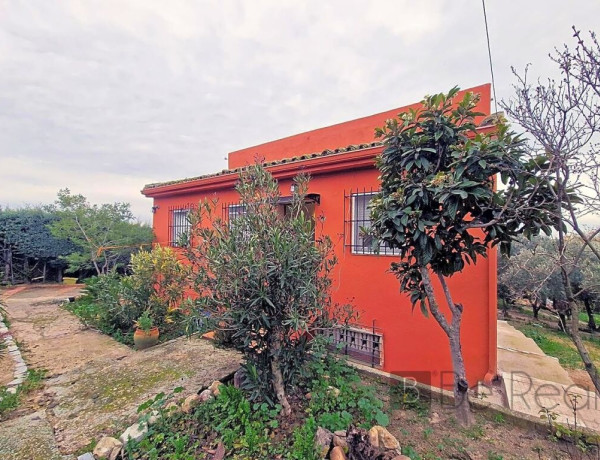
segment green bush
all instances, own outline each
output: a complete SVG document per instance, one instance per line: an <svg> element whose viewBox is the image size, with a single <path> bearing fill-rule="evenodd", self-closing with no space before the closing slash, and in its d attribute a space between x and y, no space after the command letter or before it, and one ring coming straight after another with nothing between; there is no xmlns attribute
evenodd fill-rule
<svg viewBox="0 0 600 460"><path fill-rule="evenodd" d="M251 399L266 401L272 405L279 403L286 414L291 413L287 394L299 383L302 368L310 351L323 341L317 332L331 326L331 319L341 320L333 311L331 296L331 272L336 262L331 239L321 234L305 204L309 178L303 175L296 177L292 201L284 214L278 206L280 194L278 185L269 172L259 165L253 165L242 171L236 188L240 196L240 215L227 221L221 218L221 208L210 202L203 203L191 215L192 233L186 254L190 262L198 298L196 302L197 311L204 315L209 312L213 328L227 332L227 340L243 354L247 376L246 388Z"/></svg>
<svg viewBox="0 0 600 460"><path fill-rule="evenodd" d="M348 366L345 362L329 356L311 363L311 372L313 376L310 389L311 397L308 409L308 413L314 417L318 425L332 431L345 430L352 424L366 428L369 428L375 424L385 426L389 425L389 417L382 411L383 403L376 398L374 389L363 384L356 370Z"/></svg>
<svg viewBox="0 0 600 460"><path fill-rule="evenodd" d="M158 246L149 251L142 251L132 256L131 268L132 274L124 277L115 272L87 279L84 295L73 303L65 305L67 309L78 316L87 325L96 328L122 342L131 345L136 321L146 312L150 315L155 326L159 327L161 340L166 340L184 334L183 315L181 308L185 296L187 272L183 264L177 259L177 255L171 249Z"/></svg>
<svg viewBox="0 0 600 460"><path fill-rule="evenodd" d="M169 416L164 415L165 407L172 397L161 395L141 406L139 411L157 410L164 413L158 422L151 426L148 436L140 442L131 442L126 446L124 459L192 459L207 460L213 457L202 448L213 448L219 442L223 442L226 449L226 458L237 459L264 459L279 458L291 460L316 460L320 458L314 444L314 438L318 425L331 430L347 429L351 423L368 428L374 424L387 425L389 418L381 411L382 403L375 398L374 390L361 382L357 372L342 361L332 358L316 359L306 366L305 372L312 374L304 383L304 391L310 391L312 396L307 405L306 399L295 397L293 418L280 415L281 407L277 405L273 407L266 403L251 402L243 391L230 386L222 386L218 397L201 404L188 414L176 412ZM341 393L332 391L334 385Z"/></svg>

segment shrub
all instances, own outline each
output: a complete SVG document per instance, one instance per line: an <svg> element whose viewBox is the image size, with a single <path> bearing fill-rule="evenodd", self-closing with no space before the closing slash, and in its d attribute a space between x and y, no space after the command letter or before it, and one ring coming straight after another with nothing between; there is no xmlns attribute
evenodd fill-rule
<svg viewBox="0 0 600 460"><path fill-rule="evenodd" d="M308 412L314 417L318 425L332 431L346 430L351 423L368 429L375 424L385 426L389 425L389 417L382 411L383 403L376 398L374 389L363 384L356 370L336 358L328 356L322 359L313 361L310 365L313 377L310 385L311 397Z"/></svg>
<svg viewBox="0 0 600 460"><path fill-rule="evenodd" d="M150 251L142 251L132 256L131 275L123 277L115 272L87 279L85 294L72 304L67 304L66 308L78 316L85 324L95 327L121 341L128 344L134 343L132 336L136 321L146 312L152 317L154 323L161 331L161 339L165 340L183 334L181 324L182 314L181 307L185 296L187 272L184 266L178 259L173 250L156 246Z"/></svg>
<svg viewBox="0 0 600 460"><path fill-rule="evenodd" d="M191 216L192 230L187 256L190 261L197 294L197 310L203 314L209 313L213 327L228 332L230 343L243 353L247 375L245 388L253 399L261 398L273 405L277 402L283 407L284 413L291 413L286 391L298 383L308 351L323 343L314 339L316 332L330 326L332 307L330 292L330 274L336 262L328 236L319 235L312 217L306 212L305 199L308 188L308 176L296 176L293 198L284 216L276 206L280 197L277 182L261 165L255 165L242 172L236 189L240 195L242 214L228 221L217 216L215 202L203 202Z"/></svg>

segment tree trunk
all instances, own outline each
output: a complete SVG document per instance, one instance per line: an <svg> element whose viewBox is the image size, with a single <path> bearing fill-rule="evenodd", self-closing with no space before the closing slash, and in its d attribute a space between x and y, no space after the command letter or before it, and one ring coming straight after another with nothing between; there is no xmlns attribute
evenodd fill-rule
<svg viewBox="0 0 600 460"><path fill-rule="evenodd" d="M8 284L9 282L11 270L11 261L10 248L5 248L4 251L5 270L4 271L4 282Z"/></svg>
<svg viewBox="0 0 600 460"><path fill-rule="evenodd" d="M282 415L287 416L291 415L291 408L286 396L285 385L279 359L279 354L281 347L279 335L278 331L274 331L273 334L274 338L272 344L271 369L273 376L273 386L278 400L282 407Z"/></svg>
<svg viewBox="0 0 600 460"><path fill-rule="evenodd" d="M460 341L460 327L455 330L453 329L449 338L452 361L453 365L454 379L454 386L453 390L455 402L455 408L457 419L464 425L468 426L474 424L474 418L470 409L470 405L468 397L468 382L466 378L466 372L463 359Z"/></svg>
<svg viewBox="0 0 600 460"><path fill-rule="evenodd" d="M592 310L590 301L587 297L584 301L584 303L588 317L588 326L591 332L595 332L597 328L595 321L594 315Z"/></svg>
<svg viewBox="0 0 600 460"><path fill-rule="evenodd" d="M42 273L42 280L44 284L46 282L47 270L47 262L45 259L44 261Z"/></svg>
<svg viewBox="0 0 600 460"><path fill-rule="evenodd" d="M462 316L462 306L453 302L449 289L442 275L438 275L443 288L446 299L452 315L450 324L440 310L435 295L429 272L426 268L421 268L420 271L422 277L424 289L428 300L430 310L432 314L449 339L450 350L453 369L454 380L453 389L455 409L455 414L459 423L464 426L471 426L474 422L474 418L470 408L470 404L468 394L468 382L466 378L466 373L460 341L460 331Z"/></svg>
<svg viewBox="0 0 600 460"><path fill-rule="evenodd" d="M581 357L587 371L594 385L596 392L600 394L600 377L597 369L590 357L588 352L581 338L579 328L579 307L574 297L568 270L567 269L567 262L565 254L566 246L563 224L562 210L560 206L557 211L559 218L558 237L559 262L561 275L567 303L571 311L571 323L566 332L570 337L575 345ZM565 193L564 184L558 176L558 182L560 186L558 191L559 197L563 197Z"/></svg>
<svg viewBox="0 0 600 460"><path fill-rule="evenodd" d="M539 305L537 301L532 301L531 303L533 310L533 315L534 319L539 319L539 312L542 307L542 305L540 301Z"/></svg>
<svg viewBox="0 0 600 460"><path fill-rule="evenodd" d="M30 271L29 260L27 256L24 257L23 267L24 275L26 283L31 283L31 275Z"/></svg>

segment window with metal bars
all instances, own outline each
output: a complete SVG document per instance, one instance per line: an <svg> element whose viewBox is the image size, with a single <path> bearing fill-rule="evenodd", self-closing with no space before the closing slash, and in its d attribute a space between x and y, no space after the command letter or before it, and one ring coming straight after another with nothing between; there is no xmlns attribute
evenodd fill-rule
<svg viewBox="0 0 600 460"><path fill-rule="evenodd" d="M189 216L192 206L190 205L184 205L186 206L169 207L169 244L173 247L180 247L189 236L190 225Z"/></svg>
<svg viewBox="0 0 600 460"><path fill-rule="evenodd" d="M393 255L398 254L398 251L389 247L386 243L380 242L378 246L375 237L369 234L372 224L369 205L371 201L378 192L375 190L356 192L351 191L345 195L345 203L349 204L348 209L344 211L345 218L344 233L344 237L345 245L350 247L353 254L370 254Z"/></svg>
<svg viewBox="0 0 600 460"><path fill-rule="evenodd" d="M227 206L227 216L228 220L230 223L246 214L246 206L242 204L233 204Z"/></svg>
<svg viewBox="0 0 600 460"><path fill-rule="evenodd" d="M338 352L358 361L367 363L374 367L382 365L383 361L383 334L376 332L374 327L370 330L354 327L345 327L339 326L332 329L330 333L331 347Z"/></svg>

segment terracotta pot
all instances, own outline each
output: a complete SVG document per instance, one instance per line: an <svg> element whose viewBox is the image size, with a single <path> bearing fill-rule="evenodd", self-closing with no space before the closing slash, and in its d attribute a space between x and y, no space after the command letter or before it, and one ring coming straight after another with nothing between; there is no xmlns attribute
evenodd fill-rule
<svg viewBox="0 0 600 460"><path fill-rule="evenodd" d="M136 329L133 336L135 348L138 350L142 350L153 346L158 343L159 335L159 331L157 327L153 327L147 332L140 329Z"/></svg>

